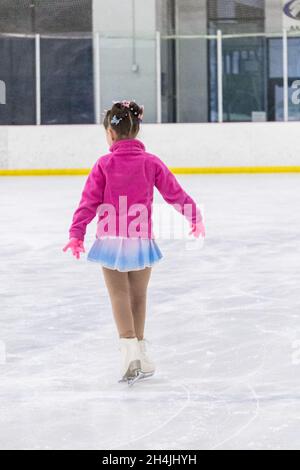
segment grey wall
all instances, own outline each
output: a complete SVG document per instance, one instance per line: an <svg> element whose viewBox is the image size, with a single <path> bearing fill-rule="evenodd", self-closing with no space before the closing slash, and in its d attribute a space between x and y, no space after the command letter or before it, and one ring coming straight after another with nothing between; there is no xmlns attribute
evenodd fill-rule
<svg viewBox="0 0 300 470"><path fill-rule="evenodd" d="M283 7L282 0L265 0L265 8L266 8L265 12L266 16L265 25L265 29L267 33L278 32L282 31L283 25L283 13L282 11Z"/></svg>
<svg viewBox="0 0 300 470"><path fill-rule="evenodd" d="M132 6L135 2L136 33L140 34L152 34L156 26L155 8L156 0L134 0L119 0L115 2L103 0L93 0L93 27L94 31L100 31L108 33L123 34L131 34L132 30Z"/></svg>

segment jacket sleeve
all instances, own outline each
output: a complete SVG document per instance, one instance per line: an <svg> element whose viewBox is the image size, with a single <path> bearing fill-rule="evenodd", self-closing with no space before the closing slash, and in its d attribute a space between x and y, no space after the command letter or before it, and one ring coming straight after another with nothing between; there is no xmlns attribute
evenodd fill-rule
<svg viewBox="0 0 300 470"><path fill-rule="evenodd" d="M96 215L98 207L103 201L103 195L105 184L105 177L99 161L98 161L91 170L84 187L79 205L73 216L72 224L69 231L70 238L74 237L84 241L87 225L93 220Z"/></svg>
<svg viewBox="0 0 300 470"><path fill-rule="evenodd" d="M177 180L174 175L165 164L158 157L155 161L156 170L155 171L155 185L163 197L165 201L171 205L180 213L185 216L190 223L199 223L202 219L202 215L194 200L186 193Z"/></svg>

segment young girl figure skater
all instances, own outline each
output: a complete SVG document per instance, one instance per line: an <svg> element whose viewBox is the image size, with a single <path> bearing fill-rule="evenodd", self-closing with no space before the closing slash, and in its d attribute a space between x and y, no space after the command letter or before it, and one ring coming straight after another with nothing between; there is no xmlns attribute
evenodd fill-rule
<svg viewBox="0 0 300 470"><path fill-rule="evenodd" d="M200 210L192 198L185 192L167 166L155 155L148 152L143 144L137 137L143 117L144 109L133 101L123 101L113 103L112 108L107 111L103 122L110 153L100 157L91 170L83 190L79 206L75 212L70 230L70 239L63 251L70 249L77 259L84 251L84 239L87 225L99 214L96 239L88 254L88 260L99 263L102 267L105 282L109 295L115 321L118 331L121 356L121 381L126 381L131 385L137 380L154 374L155 366L147 354L144 333L145 326L147 289L150 278L152 267L163 257L152 230L152 207L154 186L158 189L164 199L187 218L192 229L190 233L196 237L205 236L205 230ZM187 205L190 210L186 211Z"/></svg>

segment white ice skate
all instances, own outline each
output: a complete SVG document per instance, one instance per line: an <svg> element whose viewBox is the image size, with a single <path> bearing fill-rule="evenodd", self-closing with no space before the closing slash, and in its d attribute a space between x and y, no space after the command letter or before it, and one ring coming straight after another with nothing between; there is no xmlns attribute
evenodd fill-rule
<svg viewBox="0 0 300 470"><path fill-rule="evenodd" d="M141 366L142 374L143 372L143 377L141 378L146 378L151 376L154 374L155 370L155 365L151 359L150 359L146 353L147 348L146 347L146 342L148 342L144 339L138 341L140 349Z"/></svg>
<svg viewBox="0 0 300 470"><path fill-rule="evenodd" d="M122 378L118 382L127 382L129 386L132 386L135 382L141 378L143 378L143 374L141 368L141 356L140 349L137 338L120 338L121 364L121 374Z"/></svg>

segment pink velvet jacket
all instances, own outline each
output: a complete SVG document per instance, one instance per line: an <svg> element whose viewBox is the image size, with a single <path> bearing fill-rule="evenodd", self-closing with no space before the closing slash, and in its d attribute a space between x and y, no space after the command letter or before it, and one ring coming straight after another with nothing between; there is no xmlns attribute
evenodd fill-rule
<svg viewBox="0 0 300 470"><path fill-rule="evenodd" d="M173 205L175 209L185 216L188 221L195 223L202 220L201 212L192 198L182 188L173 174L168 168L157 156L147 152L143 143L137 139L124 139L113 143L110 148L110 153L100 157L93 167L85 184L79 206L75 212L70 230L70 238L74 237L84 241L87 225L93 220L97 213L99 214L97 236L120 236L129 237L136 236L144 238L154 238L152 226L152 208L154 187L157 188L167 203Z"/></svg>

